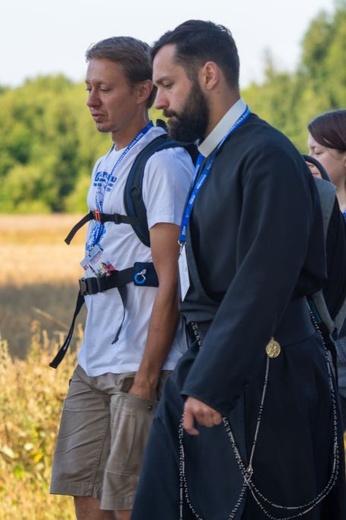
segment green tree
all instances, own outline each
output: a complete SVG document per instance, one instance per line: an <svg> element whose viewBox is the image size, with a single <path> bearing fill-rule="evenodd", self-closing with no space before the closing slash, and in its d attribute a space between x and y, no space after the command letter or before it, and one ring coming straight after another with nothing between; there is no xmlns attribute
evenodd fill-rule
<svg viewBox="0 0 346 520"><path fill-rule="evenodd" d="M83 83L74 83L62 75L42 76L27 81L21 86L16 88L0 87L0 200L0 212L86 212L86 197L92 169L98 157L106 153L112 144L110 135L98 132L86 105L87 94ZM268 51L264 63L264 80L260 83L253 82L241 94L252 110L289 136L302 152L306 152L307 124L316 115L327 110L346 107L346 0L336 0L334 13L319 12L311 22L302 41L300 61L295 72L280 70ZM163 119L161 112L152 108L150 113L152 120Z"/></svg>
<svg viewBox="0 0 346 520"><path fill-rule="evenodd" d="M322 12L317 17L311 24L304 38L302 45L302 52L301 69L305 77L311 84L316 96L324 98L324 104L327 109L331 109L338 108L345 105L346 101L346 68L345 64L346 48L346 2L340 2L339 7L332 16Z"/></svg>
<svg viewBox="0 0 346 520"><path fill-rule="evenodd" d="M253 83L244 89L243 96L254 112L263 117L290 137L295 144L302 152L306 152L307 131L306 127L309 121L316 115L328 110L346 107L346 69L345 65L346 47L346 0L339 0L336 4L336 10L332 15L322 11L313 19L303 39L301 57L296 71L292 73L280 70L274 63L271 56L267 54L264 66L264 80L261 84Z"/></svg>
<svg viewBox="0 0 346 520"><path fill-rule="evenodd" d="M18 164L12 168L4 180L0 193L0 202L3 213L15 213L19 214L32 213L39 213L46 214L51 212L52 203L57 199L57 191L54 179L51 175L45 175L38 167Z"/></svg>

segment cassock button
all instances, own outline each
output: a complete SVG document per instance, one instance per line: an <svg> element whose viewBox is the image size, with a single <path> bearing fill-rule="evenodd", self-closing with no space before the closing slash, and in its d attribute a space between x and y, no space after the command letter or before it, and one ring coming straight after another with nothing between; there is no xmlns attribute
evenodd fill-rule
<svg viewBox="0 0 346 520"><path fill-rule="evenodd" d="M274 358L278 357L281 351L281 347L279 343L273 338L271 338L271 339L268 343L265 348L266 353L269 358Z"/></svg>
<svg viewBox="0 0 346 520"><path fill-rule="evenodd" d="M148 405L147 407L148 411L152 411L153 409L153 405Z"/></svg>

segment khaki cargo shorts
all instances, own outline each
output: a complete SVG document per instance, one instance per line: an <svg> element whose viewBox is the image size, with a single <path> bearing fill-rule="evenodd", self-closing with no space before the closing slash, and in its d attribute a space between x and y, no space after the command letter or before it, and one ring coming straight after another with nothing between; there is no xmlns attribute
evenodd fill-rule
<svg viewBox="0 0 346 520"><path fill-rule="evenodd" d="M64 403L53 463L50 493L55 494L78 496L91 496L101 501L101 509L110 510L132 509L140 471L142 459L150 427L158 401L137 398L127 393L133 383L134 373L118 374L109 373L98 377L89 377L80 366L77 366L70 383L69 391ZM161 396L163 384L170 372L163 371L159 387L159 396Z"/></svg>

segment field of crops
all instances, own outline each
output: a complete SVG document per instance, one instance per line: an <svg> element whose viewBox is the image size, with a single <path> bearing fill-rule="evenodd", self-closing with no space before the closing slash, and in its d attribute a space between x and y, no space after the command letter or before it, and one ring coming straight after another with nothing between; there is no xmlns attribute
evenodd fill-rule
<svg viewBox="0 0 346 520"><path fill-rule="evenodd" d="M64 243L64 238L79 216L8 217L0 216L0 238L1 258L0 281L0 504L0 520L69 520L74 518L72 498L49 495L51 463L62 403L75 362L75 351L80 341L82 333L83 313L78 323L71 352L56 371L49 367L49 363L63 338L70 322L77 293L76 281L81 274L79 263L83 255L83 230L70 247Z"/></svg>

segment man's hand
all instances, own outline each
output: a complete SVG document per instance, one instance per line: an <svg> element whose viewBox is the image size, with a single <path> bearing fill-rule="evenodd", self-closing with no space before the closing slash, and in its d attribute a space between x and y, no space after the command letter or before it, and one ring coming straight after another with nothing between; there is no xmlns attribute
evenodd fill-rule
<svg viewBox="0 0 346 520"><path fill-rule="evenodd" d="M201 425L211 427L215 425L219 425L222 421L222 417L220 413L204 403L192 397L187 397L184 407L184 412L183 427L188 434L193 435L198 435L199 433L195 426L195 420Z"/></svg>
<svg viewBox="0 0 346 520"><path fill-rule="evenodd" d="M135 377L134 381L131 387L128 392L134 396L143 399L149 399L156 400L158 399L157 392L157 388L158 382L156 381L154 385L150 385L147 381L138 381L138 377Z"/></svg>

